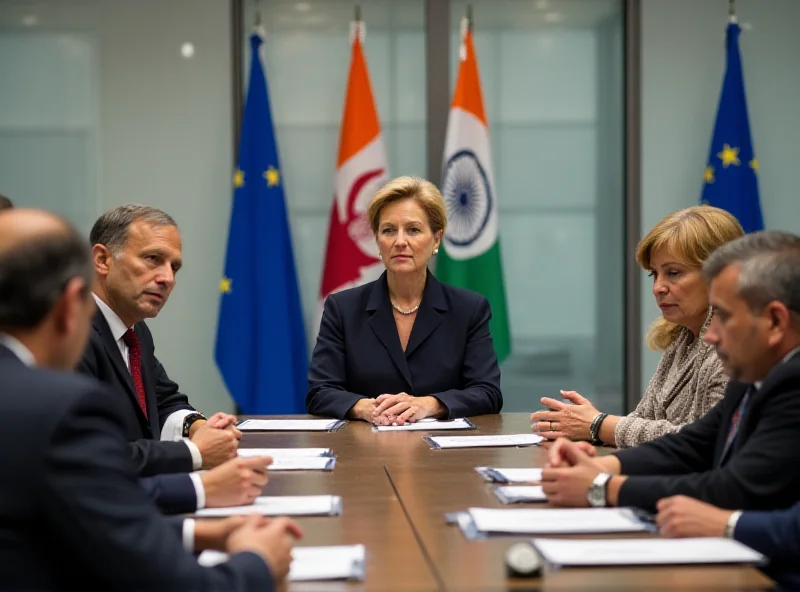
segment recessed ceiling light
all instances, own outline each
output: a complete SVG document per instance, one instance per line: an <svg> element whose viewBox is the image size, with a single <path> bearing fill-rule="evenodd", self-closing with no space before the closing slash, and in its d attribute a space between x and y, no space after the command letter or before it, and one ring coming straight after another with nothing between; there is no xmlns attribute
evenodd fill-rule
<svg viewBox="0 0 800 592"><path fill-rule="evenodd" d="M549 3L548 0L536 0L535 5L537 9L541 10L545 10L549 7Z"/></svg>
<svg viewBox="0 0 800 592"><path fill-rule="evenodd" d="M295 9L300 12L307 12L311 10L311 5L307 2L299 2L295 4Z"/></svg>
<svg viewBox="0 0 800 592"><path fill-rule="evenodd" d="M549 23L553 23L560 22L563 18L562 13L556 12L549 12L544 15L544 20Z"/></svg>
<svg viewBox="0 0 800 592"><path fill-rule="evenodd" d="M193 57L195 51L195 47L192 43L188 42L181 45L180 52L183 57L187 59Z"/></svg>
<svg viewBox="0 0 800 592"><path fill-rule="evenodd" d="M22 23L24 26L31 27L36 26L39 22L39 18L35 15L27 15L22 18Z"/></svg>

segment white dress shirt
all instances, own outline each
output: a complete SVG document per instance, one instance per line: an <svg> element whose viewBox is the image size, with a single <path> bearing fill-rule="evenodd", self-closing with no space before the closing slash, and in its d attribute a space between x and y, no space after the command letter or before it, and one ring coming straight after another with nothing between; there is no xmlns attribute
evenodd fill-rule
<svg viewBox="0 0 800 592"><path fill-rule="evenodd" d="M36 361L34 356L28 348L16 338L8 334L0 333L0 344L4 345L22 361L27 366L32 367L36 367ZM189 552L194 552L194 544L195 524L193 519L184 519L182 526L182 540L184 548ZM204 507L205 499L204 489L198 476L194 474L189 474L197 492L198 508ZM201 498L203 502L201 506Z"/></svg>

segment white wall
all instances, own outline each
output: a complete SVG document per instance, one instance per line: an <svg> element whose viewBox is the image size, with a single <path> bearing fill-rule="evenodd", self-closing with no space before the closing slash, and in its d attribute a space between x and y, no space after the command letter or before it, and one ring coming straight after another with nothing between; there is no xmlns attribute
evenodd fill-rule
<svg viewBox="0 0 800 592"><path fill-rule="evenodd" d="M642 0L642 206L641 227L644 234L667 213L698 203L703 171L711 137L724 67L724 29L727 23L727 0ZM744 29L740 42L754 149L760 164L759 187L766 228L800 232L800 201L797 190L797 145L800 134L798 103L800 99L800 69L797 65L800 43L797 26L800 21L800 2L796 0L739 0L736 4L739 20ZM649 279L642 274L642 321L645 328L659 314L651 295ZM655 369L659 355L645 350L642 355L643 389Z"/></svg>

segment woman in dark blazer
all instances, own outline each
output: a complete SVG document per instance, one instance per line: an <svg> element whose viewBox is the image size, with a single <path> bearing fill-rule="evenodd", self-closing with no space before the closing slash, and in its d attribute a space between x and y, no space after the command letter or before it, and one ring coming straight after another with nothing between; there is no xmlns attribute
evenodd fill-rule
<svg viewBox="0 0 800 592"><path fill-rule="evenodd" d="M453 418L500 412L502 405L499 368L489 329L491 313L488 301L479 294L440 283L426 268L430 258L437 252L446 224L446 212L441 194L432 183L418 178L400 177L390 182L377 192L370 205L367 214L386 271L374 282L330 295L326 300L317 341L311 360L306 403L310 414L365 420L379 425L402 424L426 418Z"/></svg>

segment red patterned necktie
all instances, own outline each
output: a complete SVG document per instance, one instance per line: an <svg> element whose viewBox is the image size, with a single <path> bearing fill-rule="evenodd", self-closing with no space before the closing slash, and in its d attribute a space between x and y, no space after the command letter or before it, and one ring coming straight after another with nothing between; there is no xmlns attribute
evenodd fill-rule
<svg viewBox="0 0 800 592"><path fill-rule="evenodd" d="M146 399L141 370L141 346L139 340L132 327L123 336L123 340L129 349L129 354L130 370L136 392L138 402L141 409L145 416L148 417Z"/></svg>

